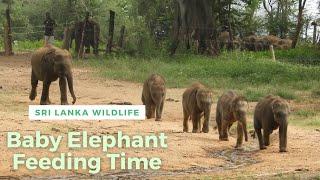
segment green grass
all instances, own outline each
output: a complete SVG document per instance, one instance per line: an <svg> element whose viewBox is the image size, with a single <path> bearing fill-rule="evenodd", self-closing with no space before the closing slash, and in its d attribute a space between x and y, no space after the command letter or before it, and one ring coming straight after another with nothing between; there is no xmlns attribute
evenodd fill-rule
<svg viewBox="0 0 320 180"><path fill-rule="evenodd" d="M272 62L267 56L262 53L244 52L239 52L225 52L216 58L204 56L199 56L190 54L186 55L151 57L139 57L119 56L114 54L109 56L79 61L75 61L76 66L91 67L97 70L98 75L103 77L136 82L143 82L150 73L158 73L164 76L167 82L168 87L181 88L186 87L195 81L199 81L212 88L224 90L231 89L237 90L241 92L251 101L257 101L262 97L269 94L278 95L286 99L298 99L296 91L310 91L320 88L320 84L319 80L320 74L320 66L305 66L300 64L296 64L281 62Z"/></svg>
<svg viewBox="0 0 320 180"><path fill-rule="evenodd" d="M292 124L304 127L315 128L319 128L320 126L320 118L319 113L316 109L310 108L306 109L302 109L296 110L296 111L292 113L292 118L290 118L290 123L292 123Z"/></svg>
<svg viewBox="0 0 320 180"><path fill-rule="evenodd" d="M303 127L312 128L319 128L320 124L320 117L305 118L301 118L297 117L299 118L293 118L288 122L291 124L292 124Z"/></svg>
<svg viewBox="0 0 320 180"><path fill-rule="evenodd" d="M316 110L312 109L301 109L299 110L294 112L294 115L296 115L300 117L303 117L307 118L316 116L317 114Z"/></svg>
<svg viewBox="0 0 320 180"><path fill-rule="evenodd" d="M32 41L27 40L25 41L15 41L13 44L13 50L14 52L25 51L32 51L38 49L38 48L43 46L44 44L44 40ZM62 45L62 41L55 40L54 43L55 46L61 47Z"/></svg>
<svg viewBox="0 0 320 180"><path fill-rule="evenodd" d="M283 61L288 62L301 64L308 65L320 65L320 51L319 47L314 47L311 45L303 45L298 48L294 49L285 50L279 51L276 52L276 57L282 60Z"/></svg>

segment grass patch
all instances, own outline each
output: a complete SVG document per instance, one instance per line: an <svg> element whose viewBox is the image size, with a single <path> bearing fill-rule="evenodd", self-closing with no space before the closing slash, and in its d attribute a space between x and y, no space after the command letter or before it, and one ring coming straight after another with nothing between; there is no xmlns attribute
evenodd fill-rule
<svg viewBox="0 0 320 180"><path fill-rule="evenodd" d="M320 78L320 66L311 67L298 64L293 64L281 62L271 62L264 53L242 52L236 52L225 52L216 58L193 55L177 55L173 57L168 56L152 57L135 57L112 55L80 61L75 61L75 65L85 67L89 66L95 68L100 76L113 79L130 81L142 83L151 73L158 73L164 76L166 79L168 87L178 88L187 87L193 82L198 81L203 83L212 88L224 90L232 89L240 91L246 96L249 101L256 101L269 94L277 95L290 100L297 99L296 91L307 91L320 87L319 76Z"/></svg>
<svg viewBox="0 0 320 180"><path fill-rule="evenodd" d="M277 95L285 99L290 100L296 99L297 97L293 91L292 90L284 89L278 89L276 93L274 94Z"/></svg>
<svg viewBox="0 0 320 180"><path fill-rule="evenodd" d="M294 63L306 65L320 65L320 52L319 47L315 47L311 45L305 45L298 47L298 48L286 50L276 50L275 54L276 58L286 62Z"/></svg>
<svg viewBox="0 0 320 180"><path fill-rule="evenodd" d="M44 43L44 40L40 40L36 41L24 40L26 41L14 41L13 46L13 48L14 52L25 51L30 51L38 49L39 47L43 47ZM62 41L55 40L54 43L55 46L60 47L62 46Z"/></svg>
<svg viewBox="0 0 320 180"><path fill-rule="evenodd" d="M295 118L289 121L289 123L291 123L298 126L313 128L319 128L320 124L320 118L318 117L314 117L305 119L297 118L299 119Z"/></svg>
<svg viewBox="0 0 320 180"><path fill-rule="evenodd" d="M266 91L265 89L256 89L248 88L247 90L246 88L244 95L247 99L247 100L252 102L254 101L258 101L263 97L265 96L267 92Z"/></svg>
<svg viewBox="0 0 320 180"><path fill-rule="evenodd" d="M305 109L301 109L301 110L296 111L295 110L294 115L300 116L298 117L303 117L307 118L309 117L313 117L317 115L317 112L314 110Z"/></svg>

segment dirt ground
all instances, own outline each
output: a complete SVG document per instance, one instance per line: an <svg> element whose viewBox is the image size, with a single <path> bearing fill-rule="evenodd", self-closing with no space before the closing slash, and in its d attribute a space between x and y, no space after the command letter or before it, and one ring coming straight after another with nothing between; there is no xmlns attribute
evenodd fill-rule
<svg viewBox="0 0 320 180"><path fill-rule="evenodd" d="M179 101L165 101L163 122L156 122L152 119L141 121L66 121L59 122L45 121L30 122L28 118L28 104L38 104L41 90L42 82L39 83L37 99L32 103L28 98L30 87L30 66L29 55L20 55L12 57L0 57L0 177L14 177L30 179L41 179L54 178L58 179L71 178L128 178L132 179L143 178L151 179L155 178L162 179L166 178L173 179L241 178L255 178L259 179L287 177L310 178L320 176L320 132L313 129L306 129L289 124L288 133L288 153L279 153L278 140L278 133L273 133L271 140L271 145L267 150L259 151L257 139L249 138L249 141L244 143L244 150L238 151L234 150L235 140L235 134L231 135L229 142L219 142L217 131L211 127L209 134L182 133L182 116L181 95L185 89L168 89L166 97ZM38 170L30 171L25 168L14 171L12 165L12 155L17 152L24 153L28 156L41 157L51 157L55 155L44 149L8 149L6 142L7 131L18 131L25 135L33 135L35 130L39 130L43 133L53 135L66 135L68 131L86 131L92 135L114 134L120 131L129 135L157 133L164 132L168 137L168 149L124 149L128 156L147 157L159 157L163 160L161 169L156 171L111 171L106 163L102 163L102 172L92 177L85 171L57 171L52 170L44 171ZM107 104L112 101L129 101L135 104L141 104L142 84L102 79L94 76L92 70L80 69L74 69L75 91L78 98L77 105L88 105ZM59 149L61 153L69 151L78 156L105 156L99 149L69 150L65 145ZM59 92L58 83L54 82L51 86L50 97L53 104L59 104ZM212 108L212 123L214 123L215 113L215 104ZM220 92L215 89L215 103ZM250 112L252 112L255 103L250 103ZM252 113L249 113L248 121L252 121ZM294 102L290 102L291 106L295 106ZM112 152L119 152L116 148Z"/></svg>

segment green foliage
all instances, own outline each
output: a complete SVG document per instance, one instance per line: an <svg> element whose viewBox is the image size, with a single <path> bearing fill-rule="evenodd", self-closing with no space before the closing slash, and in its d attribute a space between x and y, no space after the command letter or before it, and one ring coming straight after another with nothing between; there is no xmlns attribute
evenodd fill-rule
<svg viewBox="0 0 320 180"><path fill-rule="evenodd" d="M291 31L289 30L294 29L296 22L296 15L297 7L295 6L297 2L297 0L286 0L282 1L274 0L262 0L266 12L265 27L270 34L279 36L280 37L284 38L290 35Z"/></svg>

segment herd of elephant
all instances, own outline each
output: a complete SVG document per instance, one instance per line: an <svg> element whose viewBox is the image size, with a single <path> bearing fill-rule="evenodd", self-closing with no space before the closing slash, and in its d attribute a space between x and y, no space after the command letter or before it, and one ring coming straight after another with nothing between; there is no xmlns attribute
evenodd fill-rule
<svg viewBox="0 0 320 180"><path fill-rule="evenodd" d="M36 89L39 81L43 81L43 88L40 103L42 105L48 105L51 103L49 97L49 89L51 82L56 81L59 77L59 82L61 97L61 104L64 105L68 104L67 97L67 84L73 99L72 103L76 103L76 97L73 88L73 80L71 64L72 58L71 54L66 50L51 46L40 48L34 52L31 58L32 71L31 76L31 85L30 100L34 100L36 96ZM277 96L269 95L264 98L256 105L254 113L254 129L258 137L260 149L265 149L270 143L269 137L273 130L279 129L279 134L280 152L287 152L287 132L289 109L288 103L283 99ZM227 91L221 95L217 102L216 113L216 122L219 133L219 140L224 141L228 141L228 133L233 123L237 121L237 140L235 148L241 148L243 141L243 134L245 137L245 141L248 141L247 122L246 114L248 109L247 106L248 104L245 97L239 95L233 91ZM194 133L209 133L210 112L213 101L212 91L200 83L194 83L184 91L182 96L183 116L183 132L189 132L188 120L192 120L192 131ZM141 100L145 106L147 119L153 118L157 121L161 120L166 94L165 80L161 75L153 74L144 82ZM204 117L203 123L201 129L201 118Z"/></svg>

